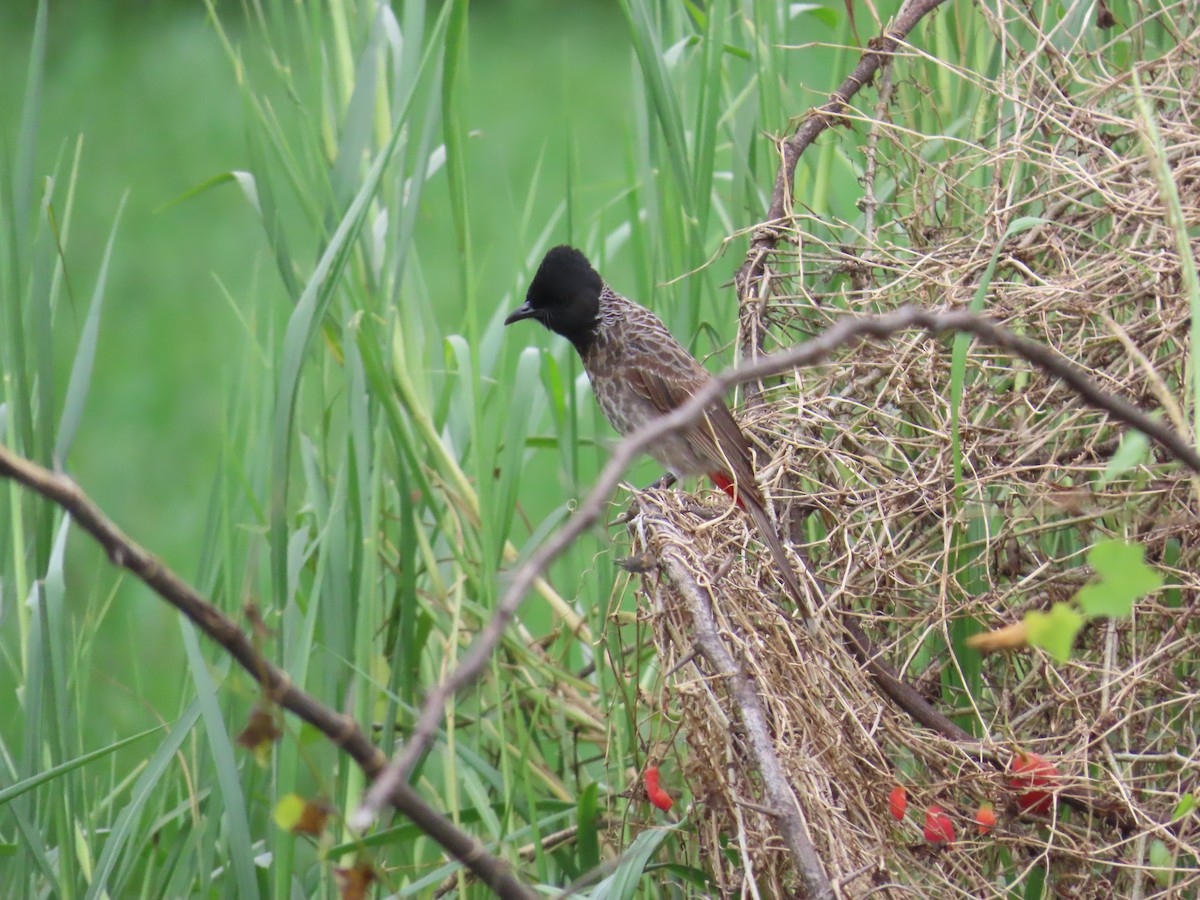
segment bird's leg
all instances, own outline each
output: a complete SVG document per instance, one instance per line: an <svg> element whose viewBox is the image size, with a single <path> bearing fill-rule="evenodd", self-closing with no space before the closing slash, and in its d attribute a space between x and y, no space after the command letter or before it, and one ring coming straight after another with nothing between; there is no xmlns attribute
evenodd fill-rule
<svg viewBox="0 0 1200 900"><path fill-rule="evenodd" d="M669 488L677 481L676 476L672 473L668 472L642 490L646 491L660 489L664 490ZM613 526L626 524L637 516L636 507L636 503L633 503L626 512L610 523Z"/></svg>
<svg viewBox="0 0 1200 900"><path fill-rule="evenodd" d="M674 473L668 472L654 482L647 486L646 490L663 490L668 489L676 483L677 479Z"/></svg>

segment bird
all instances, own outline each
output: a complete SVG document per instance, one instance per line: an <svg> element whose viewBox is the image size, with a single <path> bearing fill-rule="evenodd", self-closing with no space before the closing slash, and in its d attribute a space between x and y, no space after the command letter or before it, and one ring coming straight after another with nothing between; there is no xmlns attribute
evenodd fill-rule
<svg viewBox="0 0 1200 900"><path fill-rule="evenodd" d="M547 251L527 290L524 303L505 318L504 326L531 319L568 340L578 353L599 406L614 429L623 436L682 405L713 380L711 374L676 340L655 313L611 289L579 249L562 244ZM813 613L766 507L765 496L757 483L750 443L725 402L720 397L706 408L702 420L661 438L648 449L651 456L678 479L704 474L752 517L762 542L766 545L793 600L810 620Z"/></svg>

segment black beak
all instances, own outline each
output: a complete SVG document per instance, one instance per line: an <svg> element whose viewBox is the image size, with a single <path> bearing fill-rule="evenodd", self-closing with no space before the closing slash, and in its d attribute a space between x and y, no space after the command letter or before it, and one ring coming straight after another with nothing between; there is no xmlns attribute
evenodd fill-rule
<svg viewBox="0 0 1200 900"><path fill-rule="evenodd" d="M504 321L504 325L507 326L515 322L526 319L538 317L538 312L526 301L509 315Z"/></svg>

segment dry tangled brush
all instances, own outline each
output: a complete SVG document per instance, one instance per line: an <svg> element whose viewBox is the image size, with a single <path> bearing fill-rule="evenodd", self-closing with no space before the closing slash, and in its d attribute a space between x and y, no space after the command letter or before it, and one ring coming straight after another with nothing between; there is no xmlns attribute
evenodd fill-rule
<svg viewBox="0 0 1200 900"><path fill-rule="evenodd" d="M824 585L828 607L813 635L774 605L783 590L743 517L672 494L645 494L633 529L637 546L685 565L712 604L720 639L758 694L777 755L825 871L843 896L1036 897L1040 881L1057 897L1197 896L1200 848L1194 814L1170 821L1182 797L1200 791L1198 483L1183 466L1153 450L1105 476L1124 430L1023 360L973 344L968 350L961 404L961 477L955 482L953 339L913 332L847 349L835 361L769 387L743 420L761 441L760 477ZM983 311L1088 369L1098 383L1190 433L1192 322L1169 193L1156 177L1155 142L1165 159L1187 229L1200 230L1200 14L1195 3L1177 3L1103 31L1090 19L1074 37L1037 26L1024 2L959 8L959 30L978 25L995 50L996 71L952 70L912 51L859 98L858 132L839 134L846 153L865 159L861 218L849 223L795 212L770 263L775 295L765 323L781 344L795 343L843 317L917 304L962 309L981 293ZM789 896L798 889L797 872L763 791L764 777L727 678L694 652L694 600L667 574L654 573L643 582L663 669L663 703L681 725L701 856L727 896ZM1091 576L1085 552L1106 536L1141 544L1168 586L1138 602L1131 620L1092 622L1064 665L1032 650L986 657L951 650L967 634L1070 599ZM852 611L892 665L931 702L980 739L977 745L952 741L919 725L882 695L840 640L841 621L833 610ZM1077 804L1060 797L1047 817L1020 814L1001 768L1017 747L1051 758ZM982 105L937 134L916 131L922 84L972 85ZM939 851L921 839L921 815L933 803L954 819L960 839ZM901 824L887 814L887 793L899 781L909 788L910 812ZM981 837L970 820L983 799L996 803L998 827ZM1160 137L1149 135L1142 109L1151 110Z"/></svg>

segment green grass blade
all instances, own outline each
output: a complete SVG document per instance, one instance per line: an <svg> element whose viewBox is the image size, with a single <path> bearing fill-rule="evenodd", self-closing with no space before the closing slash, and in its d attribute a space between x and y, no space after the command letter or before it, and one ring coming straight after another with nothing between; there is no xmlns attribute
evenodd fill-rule
<svg viewBox="0 0 1200 900"><path fill-rule="evenodd" d="M119 206L105 248L88 312L72 366L62 410L53 457L58 465L64 465L82 418L91 381L99 332L102 306L114 244L125 204L124 196Z"/></svg>
<svg viewBox="0 0 1200 900"><path fill-rule="evenodd" d="M11 186L14 217L11 224L15 255L14 262L23 259L27 246L24 235L31 216L34 192L37 181L35 174L39 122L42 111L42 96L47 44L49 3L45 0L39 0L34 25L17 141L15 161Z"/></svg>
<svg viewBox="0 0 1200 900"><path fill-rule="evenodd" d="M466 63L468 30L468 0L451 0L446 5L450 11L450 18L446 29L442 71L442 114L450 203L461 264L459 272L461 289L466 302L463 319L468 337L474 346L478 332L478 317L475 307L474 280L471 269L473 263L466 169L467 156L462 93L463 69Z"/></svg>
<svg viewBox="0 0 1200 900"><path fill-rule="evenodd" d="M963 399L966 385L966 369L968 349L972 339L968 334L956 334L953 340L951 363L950 388L951 432L953 469L956 492L960 492L963 481L960 425ZM993 277L1006 241L1010 238L1038 225L1049 224L1046 220L1036 217L1021 217L1010 223L1003 236L996 244L990 259L982 275L969 307L970 312L979 313L983 310Z"/></svg>
<svg viewBox="0 0 1200 900"><path fill-rule="evenodd" d="M1183 209L1177 184L1168 161L1167 153L1151 103L1147 100L1136 70L1131 72L1143 133L1143 144L1156 180L1180 261L1180 275L1190 308L1189 342L1187 370L1191 397L1193 438L1200 448L1200 279L1192 246L1192 238Z"/></svg>
<svg viewBox="0 0 1200 900"><path fill-rule="evenodd" d="M122 855L130 848L136 851L142 849L140 842L151 837L139 829L140 818L147 804L157 795L169 766L200 718L202 706L198 700L193 702L174 724L173 730L148 761L146 767L133 786L131 798L119 815L105 842L84 900L96 900L121 893L109 881L115 874Z"/></svg>
<svg viewBox="0 0 1200 900"><path fill-rule="evenodd" d="M592 900L631 900L652 859L664 842L670 837L677 826L661 828L650 828L640 833L623 852L614 872L598 884L589 895Z"/></svg>
<svg viewBox="0 0 1200 900"><path fill-rule="evenodd" d="M290 453L294 432L293 418L303 362L318 324L324 316L332 295L332 289L348 260L350 246L362 227L367 206L377 190L384 168L391 159L401 135L399 128L376 157L362 184L322 254L289 320L283 342L276 404L272 458L273 484L271 511L271 543L277 600L282 601L282 589L286 582L286 499L288 491Z"/></svg>
<svg viewBox="0 0 1200 900"><path fill-rule="evenodd" d="M370 157L372 135L377 97L377 83L380 70L380 55L382 50L384 13L382 6L374 19L366 45L359 58L355 73L353 88L341 128L342 132L331 176L334 209L344 208L353 198L363 162Z"/></svg>
<svg viewBox="0 0 1200 900"><path fill-rule="evenodd" d="M87 765L94 761L105 757L136 742L149 735L161 730L163 726L156 726L121 739L111 744L66 761L28 778L17 781L0 790L0 805L6 804L25 793L55 780L61 776Z"/></svg>
<svg viewBox="0 0 1200 900"><path fill-rule="evenodd" d="M503 433L503 446L498 461L498 480L493 497L495 509L501 511L497 528L500 546L509 538L516 513L520 480L526 455L525 438L532 422L536 420L536 407L532 402L524 405L524 411L513 411L507 418ZM512 396L524 398L539 397L538 383L541 355L535 348L526 348L521 352L518 362L516 376L512 384Z"/></svg>
<svg viewBox="0 0 1200 900"><path fill-rule="evenodd" d="M253 898L258 894L253 858L253 842L238 768L214 680L201 650L195 628L189 620L179 617L179 623L188 664L204 724L204 731L213 760L227 838L222 849L232 870L239 897Z"/></svg>
<svg viewBox="0 0 1200 900"><path fill-rule="evenodd" d="M668 161L675 185L684 199L684 214L693 214L695 207L692 193L694 182L687 159L687 140L683 117L659 41L659 30L654 23L649 5L643 0L621 0L621 5L630 26L630 34L652 106L662 131Z"/></svg>

